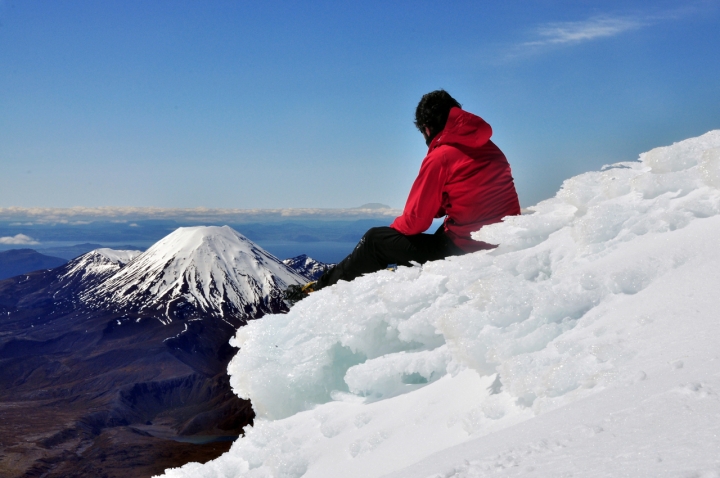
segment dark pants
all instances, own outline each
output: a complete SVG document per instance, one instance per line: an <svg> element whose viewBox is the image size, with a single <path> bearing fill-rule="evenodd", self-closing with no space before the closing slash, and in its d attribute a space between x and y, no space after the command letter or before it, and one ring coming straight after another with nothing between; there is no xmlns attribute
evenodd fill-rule
<svg viewBox="0 0 720 478"><path fill-rule="evenodd" d="M389 227L379 227L371 228L363 237L350 255L320 277L317 282L316 290L336 283L340 280L350 281L364 274L375 272L386 268L391 264L410 266L410 262L424 263L429 261L442 259L449 256L465 254L445 235L442 226L433 234L420 234L409 236L403 234Z"/></svg>

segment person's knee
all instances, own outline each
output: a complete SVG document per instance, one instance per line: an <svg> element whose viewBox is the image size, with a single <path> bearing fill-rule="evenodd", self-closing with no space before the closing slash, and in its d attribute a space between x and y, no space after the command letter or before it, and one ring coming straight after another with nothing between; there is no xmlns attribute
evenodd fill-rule
<svg viewBox="0 0 720 478"><path fill-rule="evenodd" d="M382 238L389 236L395 235L400 233L391 227L385 226L379 226L377 227L372 227L365 233L365 237L368 237L373 239Z"/></svg>
<svg viewBox="0 0 720 478"><path fill-rule="evenodd" d="M389 234L395 232L392 228L385 226L375 227L371 228L367 231L363 237L362 242L369 244L375 244L382 241L387 238Z"/></svg>
<svg viewBox="0 0 720 478"><path fill-rule="evenodd" d="M371 228L365 233L364 238L369 241L372 241L376 239L380 234L381 227L374 227L372 228Z"/></svg>

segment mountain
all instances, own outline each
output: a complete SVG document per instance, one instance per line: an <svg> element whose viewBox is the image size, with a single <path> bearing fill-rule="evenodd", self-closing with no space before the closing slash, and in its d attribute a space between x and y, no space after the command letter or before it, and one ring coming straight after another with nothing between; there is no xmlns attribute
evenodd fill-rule
<svg viewBox="0 0 720 478"><path fill-rule="evenodd" d="M244 320L282 308L282 292L288 285L303 282L305 278L240 234L227 226L221 226L180 228L161 240L103 283L81 295L82 302L94 308L111 308L115 310L134 310L140 313L149 312L158 317L158 310L162 310L161 320L186 319L198 316L213 316L227 319Z"/></svg>
<svg viewBox="0 0 720 478"><path fill-rule="evenodd" d="M0 312L5 306L8 317L15 313L20 322L26 317L35 315L42 316L46 315L55 316L78 309L81 303L79 295L111 276L130 261L134 257L140 254L140 251L117 251L110 249L99 249L85 254L57 268L36 271L0 282Z"/></svg>
<svg viewBox="0 0 720 478"><path fill-rule="evenodd" d="M101 248L89 252L78 257L70 261L57 278L58 282L63 284L65 289L69 287L65 284L71 283L76 284L79 288L86 289L95 284L99 284L110 277L143 252L136 250L117 250L106 248Z"/></svg>
<svg viewBox="0 0 720 478"><path fill-rule="evenodd" d="M238 327L265 314L286 312L287 308L279 297L286 284L304 282L303 277L229 227L197 227L178 229L145 252L96 249L55 269L39 271L0 281L0 415L0 476L148 476L191 459L207 461L227 449L233 440L254 417L250 404L231 393L226 368L235 351L228 342Z"/></svg>
<svg viewBox="0 0 720 478"><path fill-rule="evenodd" d="M328 264L313 259L304 254L295 257L283 260L283 263L303 276L308 281L313 281L318 279L323 274L325 270L335 265L336 264Z"/></svg>
<svg viewBox="0 0 720 478"><path fill-rule="evenodd" d="M107 247L101 244L91 243L84 243L68 246L58 246L38 248L38 251L44 254L63 258L67 260L71 260L88 252ZM140 250L141 248L131 245L122 245L120 246L113 246L113 249L118 250Z"/></svg>
<svg viewBox="0 0 720 478"><path fill-rule="evenodd" d="M55 257L42 254L32 249L14 249L12 250L0 252L0 280L37 270L55 268L67 262L59 257Z"/></svg>

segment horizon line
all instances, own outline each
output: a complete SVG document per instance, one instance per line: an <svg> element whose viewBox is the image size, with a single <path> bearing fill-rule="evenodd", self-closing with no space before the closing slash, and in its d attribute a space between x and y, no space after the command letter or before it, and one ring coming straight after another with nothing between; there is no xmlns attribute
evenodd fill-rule
<svg viewBox="0 0 720 478"><path fill-rule="evenodd" d="M88 207L79 206L66 208L32 207L0 207L0 221L11 221L43 224L52 223L80 224L98 221L121 222L152 220L171 220L200 221L205 220L243 222L260 219L267 220L298 219L365 219L394 217L401 214L403 210L391 208L385 205L371 203L359 207L351 208L210 208L203 207L187 208L178 208L114 206Z"/></svg>

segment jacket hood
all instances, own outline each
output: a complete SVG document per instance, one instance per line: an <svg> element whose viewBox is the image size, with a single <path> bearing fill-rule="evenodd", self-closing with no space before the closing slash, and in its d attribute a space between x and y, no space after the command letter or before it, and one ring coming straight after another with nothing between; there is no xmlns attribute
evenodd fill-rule
<svg viewBox="0 0 720 478"><path fill-rule="evenodd" d="M492 135L492 129L490 125L481 118L473 114L456 107L452 107L450 111L445 127L431 142L429 146L429 151L441 145L449 145L464 148L475 149L480 148L486 144Z"/></svg>

